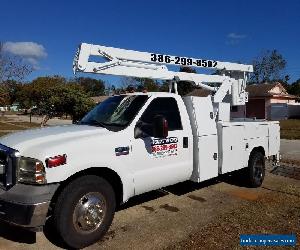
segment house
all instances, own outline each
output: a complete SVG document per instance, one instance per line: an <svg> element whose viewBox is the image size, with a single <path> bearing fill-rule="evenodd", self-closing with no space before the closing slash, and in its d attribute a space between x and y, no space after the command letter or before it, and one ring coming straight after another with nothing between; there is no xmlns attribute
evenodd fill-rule
<svg viewBox="0 0 300 250"><path fill-rule="evenodd" d="M0 111L2 112L9 111L18 112L16 111L21 111L20 108L20 107L19 103L14 103L11 105L0 106Z"/></svg>
<svg viewBox="0 0 300 250"><path fill-rule="evenodd" d="M8 111L9 110L8 106L0 106L0 111L3 112Z"/></svg>
<svg viewBox="0 0 300 250"><path fill-rule="evenodd" d="M12 111L16 112L19 111L19 105L20 107L19 103L13 103L13 104L9 106L9 110Z"/></svg>
<svg viewBox="0 0 300 250"><path fill-rule="evenodd" d="M247 85L246 90L249 94L249 99L246 105L240 106L235 106L231 107L231 118L237 118L244 117L262 119L275 120L279 120L286 119L292 117L300 117L300 104L296 103L297 97L292 95L288 94L286 90L281 83L278 82L270 84L266 83ZM190 96L198 96L203 97L208 96L211 92L207 90L199 88L201 89L196 89L188 94Z"/></svg>
<svg viewBox="0 0 300 250"><path fill-rule="evenodd" d="M246 105L246 117L255 117L261 119L275 120L288 119L288 111L284 109L288 109L288 104L295 104L297 97L292 95L288 94L286 90L281 83L278 82L270 84L266 83L249 85L247 86L246 90L249 94L249 99Z"/></svg>

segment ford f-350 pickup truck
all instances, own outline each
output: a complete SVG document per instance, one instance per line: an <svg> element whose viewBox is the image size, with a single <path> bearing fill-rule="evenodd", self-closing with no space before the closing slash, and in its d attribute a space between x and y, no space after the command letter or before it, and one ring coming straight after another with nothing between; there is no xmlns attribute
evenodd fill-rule
<svg viewBox="0 0 300 250"><path fill-rule="evenodd" d="M133 196L163 187L188 180L199 182L207 180L229 172L240 170L241 176L250 187L258 187L262 184L265 173L265 159L270 158L277 162L279 157L279 145L280 139L278 122L242 118L238 119L230 119L230 103L216 101L216 93L205 97L181 96L175 93L142 93L141 92L112 96L98 105L76 124L28 130L8 135L0 138L0 219L33 230L41 229L49 216L53 218L54 227L67 245L74 248L80 248L94 243L106 233L113 219L116 206L125 202Z"/></svg>

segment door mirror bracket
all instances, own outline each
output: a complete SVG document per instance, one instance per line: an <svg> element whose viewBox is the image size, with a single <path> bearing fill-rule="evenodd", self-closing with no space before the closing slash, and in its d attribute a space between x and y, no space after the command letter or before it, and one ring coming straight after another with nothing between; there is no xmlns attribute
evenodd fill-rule
<svg viewBox="0 0 300 250"><path fill-rule="evenodd" d="M134 138L136 139L141 138L145 138L149 136L149 135L144 132L143 131L141 127L137 125L134 129Z"/></svg>
<svg viewBox="0 0 300 250"><path fill-rule="evenodd" d="M153 133L154 137L159 138L164 138L168 137L168 123L165 117L161 115L157 115L154 117L153 126Z"/></svg>

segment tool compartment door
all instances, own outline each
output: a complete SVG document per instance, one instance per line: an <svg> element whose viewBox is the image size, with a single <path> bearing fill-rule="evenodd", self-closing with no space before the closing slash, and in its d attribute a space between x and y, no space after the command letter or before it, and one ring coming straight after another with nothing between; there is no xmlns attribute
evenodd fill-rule
<svg viewBox="0 0 300 250"><path fill-rule="evenodd" d="M224 174L225 173L237 170L242 168L247 165L246 158L246 140L244 140L244 133L245 127L241 125L242 126L223 126L219 129L221 129L221 139L220 146L221 146L220 150L221 154L220 161L220 173Z"/></svg>
<svg viewBox="0 0 300 250"><path fill-rule="evenodd" d="M269 139L268 143L269 149L268 155L275 155L279 153L280 147L280 127L278 123L271 123L269 126L268 135L269 133Z"/></svg>
<svg viewBox="0 0 300 250"><path fill-rule="evenodd" d="M198 158L198 164L197 168L199 172L198 173L198 177L199 175L198 181L204 181L218 176L218 146L217 135L207 135L209 136L204 136L198 137L198 150L197 154Z"/></svg>

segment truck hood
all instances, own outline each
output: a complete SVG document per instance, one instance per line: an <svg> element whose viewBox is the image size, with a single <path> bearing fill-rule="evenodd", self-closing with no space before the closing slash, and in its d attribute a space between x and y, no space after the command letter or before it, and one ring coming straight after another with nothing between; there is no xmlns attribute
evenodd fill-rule
<svg viewBox="0 0 300 250"><path fill-rule="evenodd" d="M103 136L104 134L113 133L104 128L85 125L65 125L63 126L56 126L36 129L28 130L23 131L7 135L7 136L0 137L0 143L11 148L18 150L23 155L30 151L30 149L43 149L60 145L64 143L64 142L77 141L83 138L99 136Z"/></svg>

